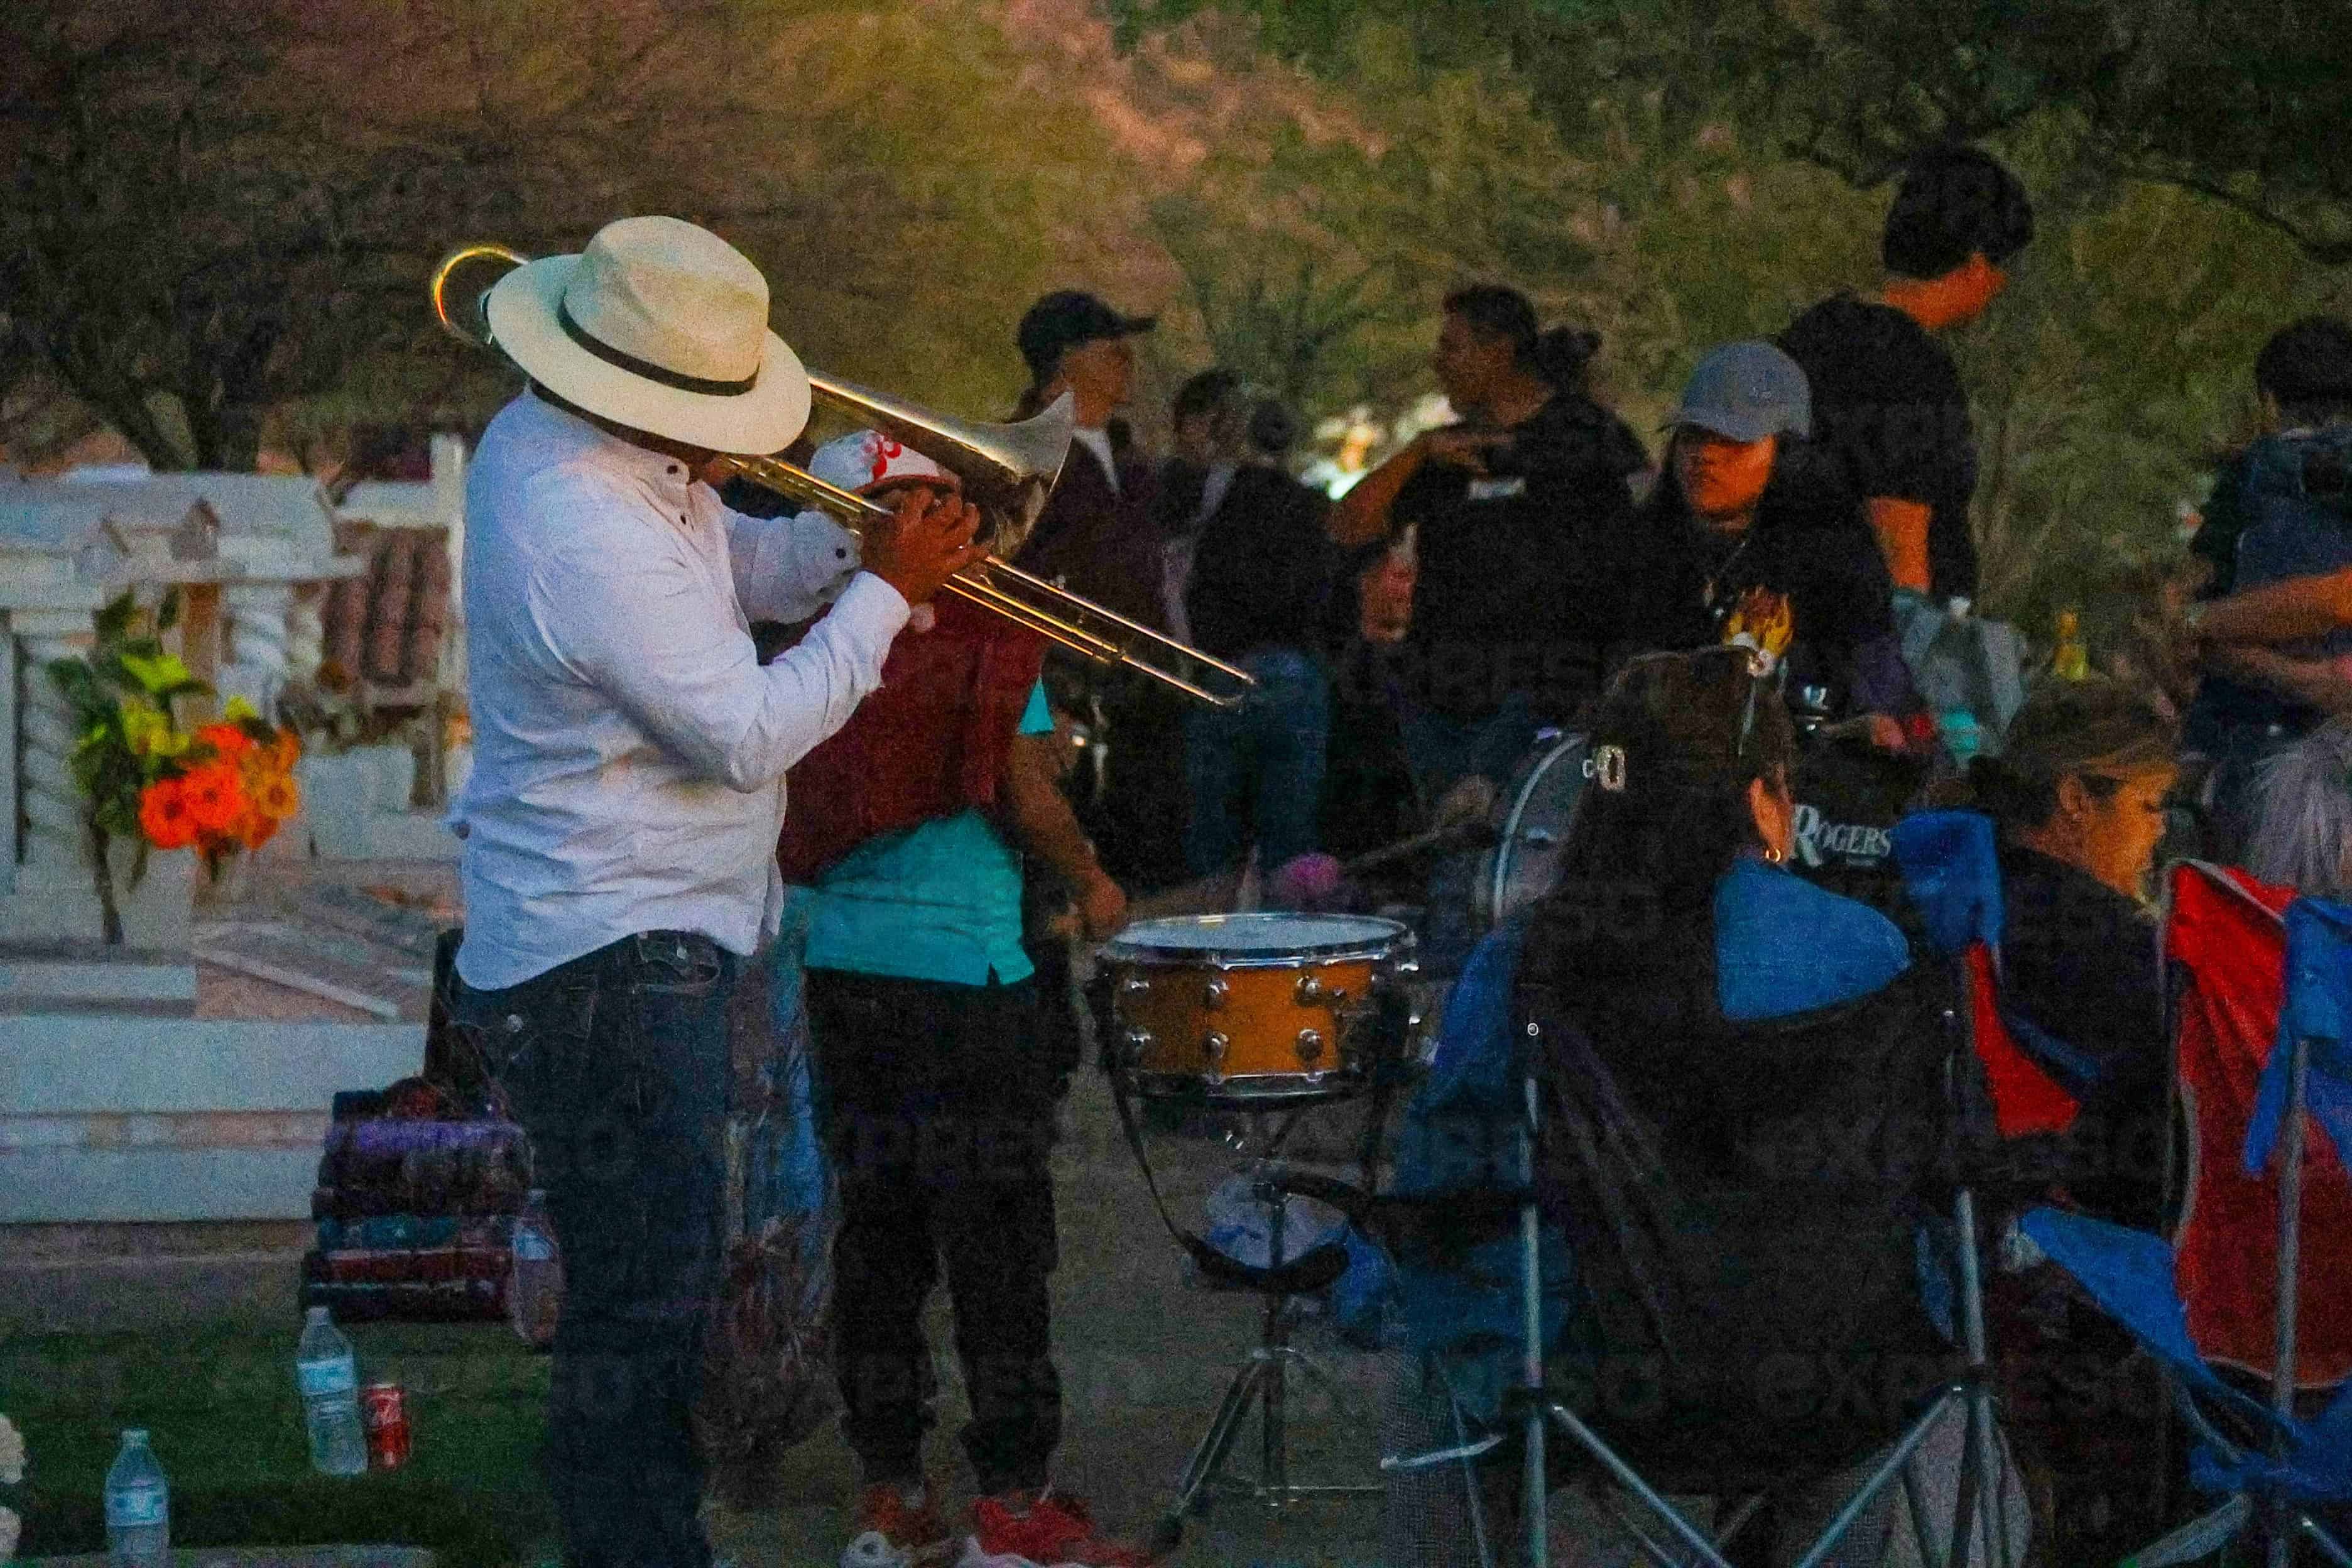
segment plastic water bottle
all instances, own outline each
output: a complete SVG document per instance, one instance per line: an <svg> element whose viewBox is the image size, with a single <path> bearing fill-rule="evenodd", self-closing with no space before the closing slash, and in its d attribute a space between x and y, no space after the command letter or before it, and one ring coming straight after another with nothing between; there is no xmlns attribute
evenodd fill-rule
<svg viewBox="0 0 2352 1568"><path fill-rule="evenodd" d="M2080 628L2078 612L2071 607L2058 612L2052 673L2058 679L2078 682L2087 680L2090 674L2088 648Z"/></svg>
<svg viewBox="0 0 2352 1568"><path fill-rule="evenodd" d="M121 1433L121 1447L106 1478L104 1500L110 1564L115 1568L167 1568L170 1560L168 1485L145 1429L128 1429Z"/></svg>
<svg viewBox="0 0 2352 1568"><path fill-rule="evenodd" d="M552 1226L546 1213L544 1191L530 1190L524 1208L515 1218L511 1234L512 1270L509 1285L509 1317L515 1333L525 1343L536 1349L551 1345L554 1336L563 1289L562 1259Z"/></svg>
<svg viewBox="0 0 2352 1568"><path fill-rule="evenodd" d="M355 1360L350 1344L332 1323L327 1307L314 1305L308 1310L306 1325L298 1348L297 1386L304 1403L309 1447L313 1467L322 1474L352 1477L367 1469L365 1439L358 1405Z"/></svg>

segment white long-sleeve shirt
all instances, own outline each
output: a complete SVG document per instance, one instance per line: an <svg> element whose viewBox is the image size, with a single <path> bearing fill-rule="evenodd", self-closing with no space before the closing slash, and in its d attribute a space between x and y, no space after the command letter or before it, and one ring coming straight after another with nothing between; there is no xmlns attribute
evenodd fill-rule
<svg viewBox="0 0 2352 1568"><path fill-rule="evenodd" d="M838 728L878 682L885 654L909 610L889 584L858 570L856 538L818 514L769 521L732 512L673 459L617 439L529 393L503 408L487 429L467 477L465 583L474 766L455 812L467 922L457 970L476 989L508 987L638 931L698 931L745 955L772 929L782 895L774 852L784 807L783 771ZM835 607L799 645L762 668L749 633L751 620L805 620L828 602Z"/></svg>

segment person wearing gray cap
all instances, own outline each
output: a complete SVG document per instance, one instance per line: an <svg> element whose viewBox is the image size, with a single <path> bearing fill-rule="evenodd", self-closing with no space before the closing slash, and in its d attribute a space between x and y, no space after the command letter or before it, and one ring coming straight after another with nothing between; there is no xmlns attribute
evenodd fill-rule
<svg viewBox="0 0 2352 1568"><path fill-rule="evenodd" d="M1734 642L1752 647L1780 668L1792 705L1832 721L1852 718L1886 750L1906 745L1903 720L1918 708L1896 641L1887 567L1853 495L1806 444L1812 425L1806 375L1790 356L1768 342L1749 341L1719 345L1697 363L1667 427L1673 433L1662 479L1633 531L1632 579L1617 648L1622 655Z"/></svg>

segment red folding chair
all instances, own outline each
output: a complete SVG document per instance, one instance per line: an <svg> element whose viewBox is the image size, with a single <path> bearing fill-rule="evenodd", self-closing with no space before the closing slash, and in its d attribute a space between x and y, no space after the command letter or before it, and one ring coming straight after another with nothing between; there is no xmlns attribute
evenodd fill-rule
<svg viewBox="0 0 2352 1568"><path fill-rule="evenodd" d="M1983 1069L1999 1136L2004 1140L2068 1131L2080 1111L2077 1085L2096 1069L2070 1047L2005 1015L2000 1004L1999 944L2003 933L2004 910L1992 823L1979 812L1947 811L1914 814L1898 824L1892 833L1893 850L1915 910L1925 922L1931 943L1956 965L1966 1002L1970 1045Z"/></svg>
<svg viewBox="0 0 2352 1568"><path fill-rule="evenodd" d="M2189 1127L2184 1207L2174 1236L2176 1288L2186 1307L2190 1335L2207 1361L2268 1379L2276 1367L2279 1221L2278 1183L2271 1173L2248 1174L2242 1157L2258 1081L2275 1041L2285 973L2283 912L2294 893L2260 883L2242 872L2189 861L2172 868L2162 949L2171 975L2175 1079ZM2327 1139L2315 1138L2306 1146L2303 1182L2296 1380L2302 1389L2329 1388L2352 1374L2352 1181Z"/></svg>

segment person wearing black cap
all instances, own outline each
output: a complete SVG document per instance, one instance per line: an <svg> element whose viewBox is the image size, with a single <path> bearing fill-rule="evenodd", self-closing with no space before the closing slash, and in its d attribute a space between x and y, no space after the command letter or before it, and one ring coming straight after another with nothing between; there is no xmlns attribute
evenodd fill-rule
<svg viewBox="0 0 2352 1568"><path fill-rule="evenodd" d="M1156 549L1138 550L1148 542L1152 481L1140 462L1120 462L1106 428L1110 420L1131 398L1136 366L1131 337L1153 330L1155 318L1125 316L1091 293L1066 289L1042 298L1022 318L1015 338L1032 379L1021 410L1025 415L1046 407L1066 392L1073 398L1075 421L1073 449L1057 485L1013 563L1110 609L1156 627L1161 626Z"/></svg>
<svg viewBox="0 0 2352 1568"><path fill-rule="evenodd" d="M1811 385L1817 440L1837 458L1877 536L1895 586L1939 602L1977 596L1979 567L1969 514L1977 478L1977 455L1968 398L1950 354L1934 335L1976 320L2008 284L2007 265L2032 240L2032 203L2014 174L1992 156L1962 144L1918 153L1908 164L1883 230L1881 252L1887 277L1875 300L1843 292L1806 310L1780 335L1780 345L1802 367Z"/></svg>
<svg viewBox="0 0 2352 1568"><path fill-rule="evenodd" d="M1042 297L1021 319L1015 338L1032 380L1017 412L1025 417L1068 393L1074 402L1075 440L1058 482L1013 563L1131 620L1168 631L1164 542L1153 520L1154 479L1147 464L1115 453L1105 426L1132 395L1135 369L1133 337L1153 330L1155 318L1125 315L1088 291L1063 290ZM1096 718L1111 750L1102 793L1085 811L1106 867L1123 885L1147 892L1185 880L1181 700L1143 678L1056 658L1047 664L1048 687L1059 707Z"/></svg>

